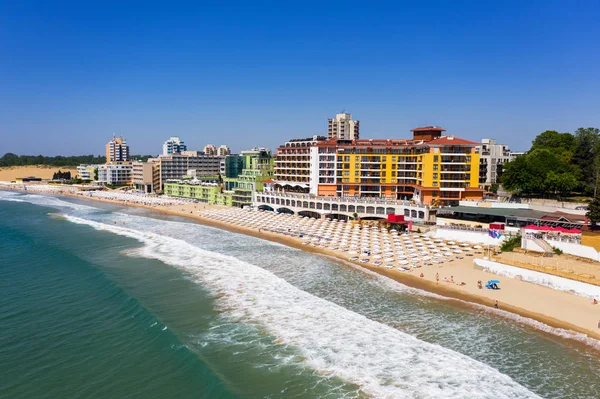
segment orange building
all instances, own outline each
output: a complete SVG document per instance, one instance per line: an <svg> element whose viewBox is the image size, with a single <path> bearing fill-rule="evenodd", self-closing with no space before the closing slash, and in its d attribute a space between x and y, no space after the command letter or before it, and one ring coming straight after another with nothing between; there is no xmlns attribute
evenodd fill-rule
<svg viewBox="0 0 600 399"><path fill-rule="evenodd" d="M474 151L478 143L450 136L442 136L444 129L434 126L413 129L413 138L403 140L377 139L345 140L328 139L312 141L302 141L301 153L293 154L294 147L282 146L278 152L275 170L276 184L285 191L298 191L320 196L333 196L370 197L409 200L430 205L450 205L464 199L478 200L482 198L483 190L478 188L479 176L479 155ZM297 157L292 161L287 161L290 152Z"/></svg>

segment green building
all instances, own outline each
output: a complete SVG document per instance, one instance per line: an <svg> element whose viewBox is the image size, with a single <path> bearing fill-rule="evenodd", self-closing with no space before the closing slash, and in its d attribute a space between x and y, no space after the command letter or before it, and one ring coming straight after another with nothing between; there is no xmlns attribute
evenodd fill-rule
<svg viewBox="0 0 600 399"><path fill-rule="evenodd" d="M222 190L222 186L218 180L218 176L211 176L216 179L209 181L189 178L177 180L169 180L164 183L163 193L168 196L188 198L193 199L210 204L229 206L233 206L232 196L233 192L226 192Z"/></svg>
<svg viewBox="0 0 600 399"><path fill-rule="evenodd" d="M201 176L167 181L164 185L164 194L169 196L189 198L210 204L241 207L252 204L253 194L262 191L264 187L263 181L273 178L274 160L269 150L262 148L256 148L243 152L239 155L226 156L224 176ZM239 168L241 164L243 167L240 173Z"/></svg>
<svg viewBox="0 0 600 399"><path fill-rule="evenodd" d="M246 151L242 151L241 156L244 160L245 167L236 180L231 182L230 188L233 192L233 206L240 207L251 204L254 192L263 192L263 181L273 178L274 164L274 160L269 150L262 148L256 148Z"/></svg>

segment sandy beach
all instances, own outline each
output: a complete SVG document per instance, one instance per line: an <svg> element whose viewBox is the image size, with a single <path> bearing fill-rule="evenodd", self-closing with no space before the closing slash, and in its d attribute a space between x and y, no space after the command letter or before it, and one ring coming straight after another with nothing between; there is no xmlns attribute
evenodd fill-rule
<svg viewBox="0 0 600 399"><path fill-rule="evenodd" d="M45 179L52 179L54 173L59 171L59 170L63 172L70 171L73 177L77 174L77 169L74 167L59 167L37 166L14 166L12 167L0 167L0 181L13 181L17 178L33 176Z"/></svg>
<svg viewBox="0 0 600 399"><path fill-rule="evenodd" d="M506 312L539 321L551 327L564 329L582 333L596 339L600 339L600 331L597 327L600 316L600 305L593 305L590 299L514 279L502 277L477 269L472 259L485 256L480 250L472 256L464 256L462 260L454 257L451 262L430 265L415 269L411 272L385 268L385 260L381 266L373 266L374 258L368 264L350 260L355 255L345 252L308 244L306 238L294 237L216 220L211 214L231 212L249 212L235 208L223 207L191 202L155 198L141 199L135 196L119 198L121 200L107 199L111 195L103 194L105 198L90 197L88 193L81 193L74 189L64 189L51 192L73 197L144 208L161 213L189 218L203 224L276 242L310 252L326 256L333 260L349 267L357 267L385 276L408 286L423 290L456 300L457 305L462 307L485 306L496 312L493 307L496 299L499 303L500 314L511 317ZM500 290L478 289L477 281L485 282L491 279L501 279ZM27 191L34 192L34 186ZM546 328L537 326L541 331ZM438 274L440 281L435 281ZM22 187L14 186L14 190Z"/></svg>

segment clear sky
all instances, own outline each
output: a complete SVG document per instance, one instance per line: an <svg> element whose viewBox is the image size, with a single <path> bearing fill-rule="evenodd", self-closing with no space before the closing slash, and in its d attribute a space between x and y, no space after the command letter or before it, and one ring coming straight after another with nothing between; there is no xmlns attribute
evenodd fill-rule
<svg viewBox="0 0 600 399"><path fill-rule="evenodd" d="M406 138L414 127L433 124L445 127L450 134L478 141L483 137L495 138L515 150L527 149L535 135L545 130L574 131L577 127L600 126L600 1L423 1L367 2L299 1L189 2L115 1L37 2L0 0L0 153L58 155L103 154L105 144L115 133L126 137L133 153L160 153L163 140L177 134L193 149L201 149L206 143L227 144L235 151L258 145L273 148L291 138L326 133L328 118L345 109L361 122L361 138Z"/></svg>

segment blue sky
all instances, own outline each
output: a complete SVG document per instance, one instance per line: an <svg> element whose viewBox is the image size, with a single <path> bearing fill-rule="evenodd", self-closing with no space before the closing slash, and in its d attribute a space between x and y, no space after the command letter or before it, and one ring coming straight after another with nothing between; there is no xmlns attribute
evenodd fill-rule
<svg viewBox="0 0 600 399"><path fill-rule="evenodd" d="M177 134L196 150L208 143L229 145L236 151L258 145L273 148L291 138L325 133L327 118L344 109L361 121L361 138L406 138L413 127L433 124L445 127L450 134L473 140L491 136L517 150L527 149L535 135L545 130L574 131L577 127L600 126L600 3L592 1L502 1L354 2L350 1L238 2L34 2L0 1L0 152L49 155L102 154L105 143L116 133L127 137L133 153L159 153L164 139Z"/></svg>

